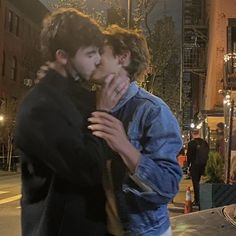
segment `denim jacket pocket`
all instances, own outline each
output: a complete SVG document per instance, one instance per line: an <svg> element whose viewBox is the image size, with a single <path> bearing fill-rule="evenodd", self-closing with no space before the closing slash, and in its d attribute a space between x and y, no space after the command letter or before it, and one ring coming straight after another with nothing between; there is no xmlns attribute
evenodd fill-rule
<svg viewBox="0 0 236 236"><path fill-rule="evenodd" d="M139 235L145 235L144 232L150 230L154 227L161 227L161 225L165 222L167 217L168 217L168 212L165 205L157 205L153 203L146 201L142 199L148 195L150 197L156 198L156 194L152 192L143 192L138 194L133 192L136 190L132 190L128 192L127 192L125 197L128 205L129 215L130 219L127 228L131 230L135 236L134 232L136 232L138 236Z"/></svg>

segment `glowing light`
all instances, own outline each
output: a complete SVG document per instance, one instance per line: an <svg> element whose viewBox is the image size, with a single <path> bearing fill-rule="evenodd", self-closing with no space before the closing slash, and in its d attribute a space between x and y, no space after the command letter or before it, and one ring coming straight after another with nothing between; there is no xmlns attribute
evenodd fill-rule
<svg viewBox="0 0 236 236"><path fill-rule="evenodd" d="M224 57L224 61L227 62L231 59L236 59L236 53L227 53L229 54L225 54Z"/></svg>

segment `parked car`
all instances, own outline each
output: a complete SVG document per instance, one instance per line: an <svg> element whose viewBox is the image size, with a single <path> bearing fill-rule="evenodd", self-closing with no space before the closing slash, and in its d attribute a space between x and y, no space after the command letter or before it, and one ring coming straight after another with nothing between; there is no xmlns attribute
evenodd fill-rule
<svg viewBox="0 0 236 236"><path fill-rule="evenodd" d="M227 206L209 209L192 213L187 214L174 217L171 217L171 221L172 231L173 236L204 236L202 235L211 236L219 236L224 235L231 236L236 235L236 204L232 204Z"/></svg>

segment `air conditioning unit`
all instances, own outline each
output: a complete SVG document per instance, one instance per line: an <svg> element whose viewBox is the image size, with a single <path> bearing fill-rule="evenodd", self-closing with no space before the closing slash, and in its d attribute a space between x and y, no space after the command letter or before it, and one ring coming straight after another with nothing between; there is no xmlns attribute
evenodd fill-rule
<svg viewBox="0 0 236 236"><path fill-rule="evenodd" d="M24 79L24 81L23 82L26 87L30 87L34 84L33 83L32 79Z"/></svg>

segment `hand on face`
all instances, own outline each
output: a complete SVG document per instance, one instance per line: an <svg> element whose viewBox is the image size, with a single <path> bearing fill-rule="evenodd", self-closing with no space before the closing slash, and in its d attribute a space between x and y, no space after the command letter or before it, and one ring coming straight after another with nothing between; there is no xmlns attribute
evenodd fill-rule
<svg viewBox="0 0 236 236"><path fill-rule="evenodd" d="M111 111L117 104L122 97L126 92L129 86L130 82L128 77L124 75L122 76L112 74L108 76L107 76L102 85L98 86L97 85L96 96L96 107L98 110L102 110Z"/></svg>
<svg viewBox="0 0 236 236"><path fill-rule="evenodd" d="M122 149L126 147L129 142L121 121L109 114L105 112L93 112L91 117L87 120L92 124L87 127L92 130L92 133L96 136L104 139L110 147L112 149L117 152L122 152Z"/></svg>

